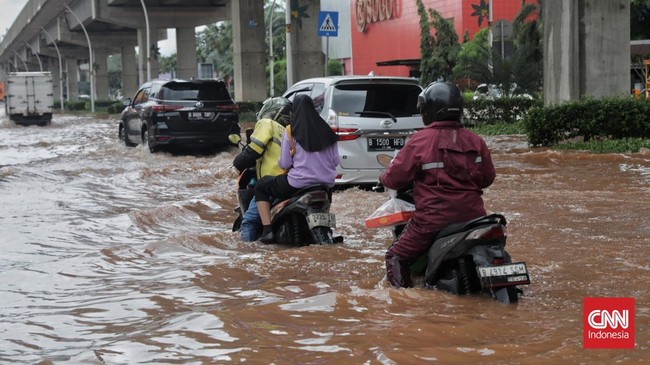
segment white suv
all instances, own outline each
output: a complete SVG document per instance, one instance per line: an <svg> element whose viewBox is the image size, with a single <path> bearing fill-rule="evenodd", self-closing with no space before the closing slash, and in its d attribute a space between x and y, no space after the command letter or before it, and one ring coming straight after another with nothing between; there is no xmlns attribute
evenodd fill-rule
<svg viewBox="0 0 650 365"><path fill-rule="evenodd" d="M355 76L330 76L303 80L290 87L283 96L291 100L298 94L305 94L311 97L320 114L338 135L339 140L338 144L340 159L336 181L337 185L377 184L380 173L385 169L377 162L377 155L384 153L393 154L393 151L402 147L410 135L424 126L417 108L417 99L422 90L417 79L402 77Z"/></svg>

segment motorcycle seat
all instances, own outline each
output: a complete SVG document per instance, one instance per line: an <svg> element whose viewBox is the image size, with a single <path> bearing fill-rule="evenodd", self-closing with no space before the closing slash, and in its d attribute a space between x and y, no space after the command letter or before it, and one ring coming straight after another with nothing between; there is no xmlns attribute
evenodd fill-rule
<svg viewBox="0 0 650 365"><path fill-rule="evenodd" d="M471 229L480 226L495 224L507 225L506 219L503 215L494 213L484 216L479 217L469 221L451 224L439 232L435 239L448 236Z"/></svg>
<svg viewBox="0 0 650 365"><path fill-rule="evenodd" d="M301 196L306 193L309 192L314 191L323 190L327 191L329 201L333 200L332 199L332 189L326 185L318 184L313 184L315 185L310 185L303 188L299 190L295 193L289 198L287 199L292 199ZM279 199L273 198L271 204L274 205L282 201L287 200L285 199Z"/></svg>

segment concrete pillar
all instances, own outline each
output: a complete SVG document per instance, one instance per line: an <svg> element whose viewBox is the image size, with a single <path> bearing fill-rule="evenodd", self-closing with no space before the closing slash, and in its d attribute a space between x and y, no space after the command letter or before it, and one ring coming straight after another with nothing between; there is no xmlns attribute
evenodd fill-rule
<svg viewBox="0 0 650 365"><path fill-rule="evenodd" d="M583 0L578 2L581 6L579 37L584 41L580 45L581 60L580 65L580 93L584 96L591 96L596 98L614 96L630 96L630 0L607 1L601 0Z"/></svg>
<svg viewBox="0 0 650 365"><path fill-rule="evenodd" d="M265 67L267 62L265 50L264 2L257 0L232 0L231 7L233 34L233 50L235 101L264 101L267 95Z"/></svg>
<svg viewBox="0 0 650 365"><path fill-rule="evenodd" d="M153 26L150 20L150 25L149 36L150 42L147 46L147 32L146 27L138 28L137 32L138 44L138 66L140 83L143 83L147 81L147 68L148 64L147 53L147 49L150 49L150 55L151 57L149 67L150 67L151 79L156 79L158 76L158 66L156 57L151 47L157 45L158 39L158 29Z"/></svg>
<svg viewBox="0 0 650 365"><path fill-rule="evenodd" d="M95 83L95 100L109 100L108 69L108 65L107 61L108 55L108 50L105 48L93 48L93 57L95 65L94 64L95 73L94 77Z"/></svg>
<svg viewBox="0 0 650 365"><path fill-rule="evenodd" d="M55 107L60 107L60 103L58 102L61 98L60 87L61 89L61 82L59 68L58 59L47 57L47 65L48 63L47 69L51 72L53 81L53 95L55 102Z"/></svg>
<svg viewBox="0 0 650 365"><path fill-rule="evenodd" d="M195 27L187 27L185 28L176 28L176 38L177 60L177 64L176 77L182 79L188 79L194 76L197 76L196 42Z"/></svg>
<svg viewBox="0 0 650 365"><path fill-rule="evenodd" d="M324 64L325 56L322 50L322 39L317 35L318 25L318 17L320 9L320 0L313 0L309 2L301 2L300 5L304 7L303 3L307 3L306 13L310 17L301 17L302 26L299 26L295 18L292 22L292 32L291 36L292 40L293 68L293 79L294 83L307 78L324 76Z"/></svg>
<svg viewBox="0 0 650 365"><path fill-rule="evenodd" d="M629 55L630 33L629 16L630 6L629 1L623 0L608 1L594 0L565 1L561 0L545 0L543 4L544 34L544 99L546 105L588 96L596 97L629 95L630 81L630 59Z"/></svg>
<svg viewBox="0 0 650 365"><path fill-rule="evenodd" d="M134 98L133 97L139 86L138 76L138 72L135 53L135 48L132 44L131 46L125 46L121 47L122 71L122 96Z"/></svg>
<svg viewBox="0 0 650 365"><path fill-rule="evenodd" d="M78 73L77 58L66 58L66 69L65 71L67 76L66 83L66 87L68 92L67 96L67 100L77 100L79 95L78 90Z"/></svg>

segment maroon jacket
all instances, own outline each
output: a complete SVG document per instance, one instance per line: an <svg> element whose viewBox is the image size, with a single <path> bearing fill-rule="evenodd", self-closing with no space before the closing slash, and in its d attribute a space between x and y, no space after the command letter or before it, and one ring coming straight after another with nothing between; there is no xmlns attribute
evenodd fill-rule
<svg viewBox="0 0 650 365"><path fill-rule="evenodd" d="M408 188L413 182L413 191L416 210L413 219L429 228L439 230L450 224L472 219L486 214L481 191L491 185L495 178L495 171L487 145L482 138L453 121L437 121L412 135L406 144L399 152L385 172L380 177L380 182L386 187L397 190Z"/></svg>

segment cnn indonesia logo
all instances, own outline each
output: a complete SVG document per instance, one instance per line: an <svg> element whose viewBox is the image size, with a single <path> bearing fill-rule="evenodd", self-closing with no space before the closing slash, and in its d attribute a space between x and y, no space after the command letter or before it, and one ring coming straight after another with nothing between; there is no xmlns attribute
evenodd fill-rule
<svg viewBox="0 0 650 365"><path fill-rule="evenodd" d="M634 298L584 298L583 303L583 348L634 348L634 311L635 303Z"/></svg>

